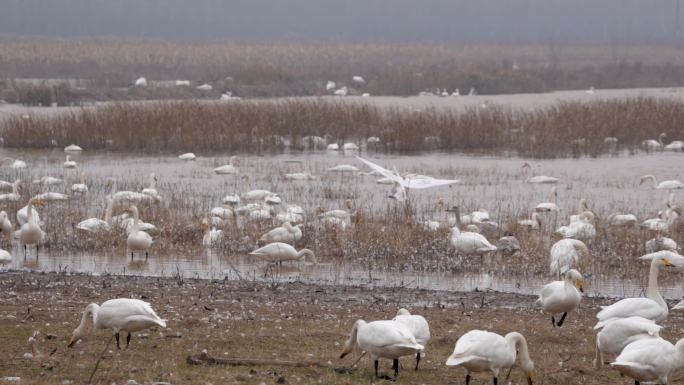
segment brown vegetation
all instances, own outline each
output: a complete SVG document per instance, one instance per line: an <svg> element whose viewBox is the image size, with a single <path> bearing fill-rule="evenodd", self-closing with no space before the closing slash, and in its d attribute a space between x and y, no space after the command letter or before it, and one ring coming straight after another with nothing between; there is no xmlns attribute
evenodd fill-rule
<svg viewBox="0 0 684 385"><path fill-rule="evenodd" d="M628 149L638 149L643 140L657 137L663 131L670 140L682 139L684 134L681 123L684 119L684 102L653 98L632 98L588 103L572 102L530 111L508 109L495 106L473 107L460 111L431 109L416 111L401 109L381 109L370 104L304 100L291 100L267 102L161 102L114 104L55 114L14 115L0 122L0 131L6 148L46 148L77 143L92 150L103 149L152 153L196 151L217 151L257 152L307 148L301 138L311 135L326 137L329 143L357 142L364 145L367 137L378 136L381 142L372 149L384 151L411 152L429 150L497 153L501 151L512 151L522 156L548 158L599 154ZM618 138L618 145L604 143L606 137Z"/></svg>

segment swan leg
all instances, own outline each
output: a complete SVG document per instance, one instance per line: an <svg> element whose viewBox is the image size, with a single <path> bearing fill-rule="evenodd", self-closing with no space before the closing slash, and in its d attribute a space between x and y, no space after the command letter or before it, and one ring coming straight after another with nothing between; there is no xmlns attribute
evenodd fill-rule
<svg viewBox="0 0 684 385"><path fill-rule="evenodd" d="M493 377L493 385L498 385L498 379L497 377Z"/></svg>
<svg viewBox="0 0 684 385"><path fill-rule="evenodd" d="M145 254L145 258L147 261L148 257L148 253L146 250Z"/></svg>
<svg viewBox="0 0 684 385"><path fill-rule="evenodd" d="M551 320L552 318L552 324L554 328L556 327L556 323L555 318L552 314Z"/></svg>
<svg viewBox="0 0 684 385"><path fill-rule="evenodd" d="M399 368L399 361L396 357L393 361L394 376L396 380L397 376L398 378Z"/></svg>
<svg viewBox="0 0 684 385"><path fill-rule="evenodd" d="M376 358L376 360L374 360L374 365L375 375L376 379L378 376L378 370L379 362Z"/></svg>
<svg viewBox="0 0 684 385"><path fill-rule="evenodd" d="M115 335L116 343L118 351L119 350L121 349L120 346L120 342L119 344L120 338L120 334L117 332Z"/></svg>
<svg viewBox="0 0 684 385"><path fill-rule="evenodd" d="M471 378L469 373L466 374L465 385L469 385L470 381Z"/></svg>
<svg viewBox="0 0 684 385"><path fill-rule="evenodd" d="M559 327L561 327L564 322L565 319L567 315L567 312L564 312L562 316L557 325Z"/></svg>
<svg viewBox="0 0 684 385"><path fill-rule="evenodd" d="M128 349L130 344L131 338L131 333L129 332L126 339L126 349Z"/></svg>
<svg viewBox="0 0 684 385"><path fill-rule="evenodd" d="M417 372L419 364L421 357L421 355L419 351L416 355L416 364L415 369Z"/></svg>
<svg viewBox="0 0 684 385"><path fill-rule="evenodd" d="M134 253L132 252L131 252L131 259L132 261L134 257Z"/></svg>

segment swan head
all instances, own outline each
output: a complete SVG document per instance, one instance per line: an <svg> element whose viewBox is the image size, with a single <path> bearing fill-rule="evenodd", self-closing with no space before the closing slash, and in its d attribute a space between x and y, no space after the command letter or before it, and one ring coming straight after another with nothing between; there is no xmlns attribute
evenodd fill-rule
<svg viewBox="0 0 684 385"><path fill-rule="evenodd" d="M200 224L200 229L206 231L208 228L209 230L209 223L207 219L205 217Z"/></svg>
<svg viewBox="0 0 684 385"><path fill-rule="evenodd" d="M32 205L37 207L44 206L46 203L46 201L42 199L38 198L34 198L36 199L31 199L30 202Z"/></svg>
<svg viewBox="0 0 684 385"><path fill-rule="evenodd" d="M404 308L400 308L402 309L399 309L396 315L398 316L403 315L410 315L410 312L406 309Z"/></svg>
<svg viewBox="0 0 684 385"><path fill-rule="evenodd" d="M651 180L649 181L653 181L654 184L656 181L656 179L654 175L653 175L647 174L649 175L644 175L640 177L640 180L639 185L641 185L645 182Z"/></svg>
<svg viewBox="0 0 684 385"><path fill-rule="evenodd" d="M229 162L230 164L236 167L240 166L241 161L239 157L234 155L235 156L231 156Z"/></svg>
<svg viewBox="0 0 684 385"><path fill-rule="evenodd" d="M584 292L583 288L584 284L584 278L580 272L574 269L569 269L565 274L566 280L567 280L573 283L578 290L583 293Z"/></svg>

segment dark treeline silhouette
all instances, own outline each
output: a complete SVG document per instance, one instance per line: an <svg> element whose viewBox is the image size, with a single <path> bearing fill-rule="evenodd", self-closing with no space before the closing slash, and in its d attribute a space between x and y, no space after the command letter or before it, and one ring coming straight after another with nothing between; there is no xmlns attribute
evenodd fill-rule
<svg viewBox="0 0 684 385"><path fill-rule="evenodd" d="M332 0L25 0L3 0L0 4L0 36L98 37L153 38L203 40L209 39L312 40L434 42L440 43L453 42L541 43L547 44L578 43L614 44L653 43L677 43L681 38L678 0L646 1L638 0Z"/></svg>

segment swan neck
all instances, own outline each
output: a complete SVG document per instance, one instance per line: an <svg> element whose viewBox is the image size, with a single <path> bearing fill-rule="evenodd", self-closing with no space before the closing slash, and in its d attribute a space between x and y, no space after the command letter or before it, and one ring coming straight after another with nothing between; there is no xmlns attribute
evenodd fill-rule
<svg viewBox="0 0 684 385"><path fill-rule="evenodd" d="M27 207L28 224L34 224L33 209L33 205L31 200L29 200Z"/></svg>
<svg viewBox="0 0 684 385"><path fill-rule="evenodd" d="M509 346L515 355L516 347L519 353L521 365L523 368L527 368L532 365L532 361L530 357L527 343L525 338L520 333L512 332L507 334L505 338L507 341Z"/></svg>
<svg viewBox="0 0 684 385"><path fill-rule="evenodd" d="M90 303L85 309L82 314L81 322L74 332L74 334L78 336L82 335L86 326L89 315L92 315L93 324L95 324L95 319L99 310L99 305L94 303Z"/></svg>
<svg viewBox="0 0 684 385"><path fill-rule="evenodd" d="M660 259L656 258L652 260L650 268L649 275L647 293L647 297L653 300L663 307L663 308L667 309L667 305L662 297L659 292L658 287L658 279L659 267Z"/></svg>
<svg viewBox="0 0 684 385"><path fill-rule="evenodd" d="M105 214L105 222L109 225L111 225L113 208L112 200L110 198L107 202Z"/></svg>
<svg viewBox="0 0 684 385"><path fill-rule="evenodd" d="M139 212L137 208L134 205L133 210L134 221L133 226L133 232L135 233L139 231Z"/></svg>
<svg viewBox="0 0 684 385"><path fill-rule="evenodd" d="M313 262L314 262L315 264L316 260L314 253L311 250L307 249L302 249L297 254L300 259L303 258L307 258Z"/></svg>

